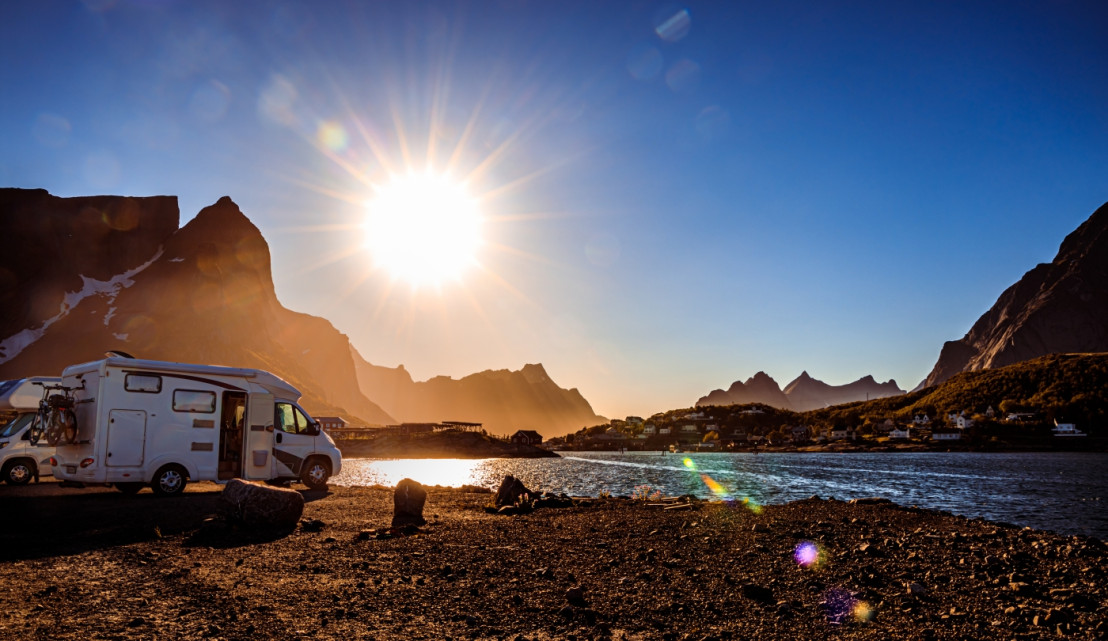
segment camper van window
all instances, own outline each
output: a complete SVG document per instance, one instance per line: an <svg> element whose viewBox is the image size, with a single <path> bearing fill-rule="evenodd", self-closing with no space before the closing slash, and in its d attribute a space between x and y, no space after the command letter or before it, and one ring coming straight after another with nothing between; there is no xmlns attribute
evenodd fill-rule
<svg viewBox="0 0 1108 641"><path fill-rule="evenodd" d="M34 413L22 413L12 418L0 431L0 438L9 438L15 435L31 422L34 417Z"/></svg>
<svg viewBox="0 0 1108 641"><path fill-rule="evenodd" d="M173 410L179 412L215 413L216 404L216 393L209 391L185 390L174 390L173 395Z"/></svg>
<svg viewBox="0 0 1108 641"><path fill-rule="evenodd" d="M155 393L160 393L162 382L162 376L128 373L125 378L125 390L132 392Z"/></svg>
<svg viewBox="0 0 1108 641"><path fill-rule="evenodd" d="M297 407L289 403L277 403L275 421L277 428L287 433L307 433L310 422L302 411Z"/></svg>

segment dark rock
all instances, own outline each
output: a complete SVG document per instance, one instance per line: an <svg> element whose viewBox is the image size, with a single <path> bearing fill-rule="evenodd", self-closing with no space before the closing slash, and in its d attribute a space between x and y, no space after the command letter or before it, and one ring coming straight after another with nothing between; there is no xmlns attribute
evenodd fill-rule
<svg viewBox="0 0 1108 641"><path fill-rule="evenodd" d="M565 597L566 601L571 605L579 607L585 607L587 604L584 588L580 586L576 586L566 590Z"/></svg>
<svg viewBox="0 0 1108 641"><path fill-rule="evenodd" d="M316 519L305 519L301 524L301 530L308 532L320 532L327 526L322 520Z"/></svg>
<svg viewBox="0 0 1108 641"><path fill-rule="evenodd" d="M422 514L427 495L426 490L416 481L406 478L398 483L394 492L394 512L391 527L420 526L427 524Z"/></svg>
<svg viewBox="0 0 1108 641"><path fill-rule="evenodd" d="M752 583L742 585L741 590L744 597L757 601L765 603L774 603L775 599L772 589Z"/></svg>
<svg viewBox="0 0 1108 641"><path fill-rule="evenodd" d="M523 483L511 475L506 475L502 482L496 494L495 505L499 507L519 504L523 498L528 497L533 493Z"/></svg>
<svg viewBox="0 0 1108 641"><path fill-rule="evenodd" d="M292 529L298 524L304 508L304 499L300 493L290 489L271 487L263 484L247 482L239 479L233 479L228 482L220 496L219 503L219 512L228 521L254 528Z"/></svg>

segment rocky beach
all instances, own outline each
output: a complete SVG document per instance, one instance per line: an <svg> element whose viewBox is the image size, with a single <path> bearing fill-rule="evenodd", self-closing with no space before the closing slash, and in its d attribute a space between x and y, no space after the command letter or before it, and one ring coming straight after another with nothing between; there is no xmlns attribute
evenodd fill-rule
<svg viewBox="0 0 1108 641"><path fill-rule="evenodd" d="M814 498L773 506L649 498L578 498L569 506L509 516L486 511L494 496L480 489L430 489L424 511L428 524L407 533L389 531L394 506L392 488L354 487L302 493L306 503L300 524L291 531L263 534L206 521L218 508L220 486L195 483L178 499L160 499L146 492L130 498L107 488L70 489L53 482L0 490L0 503L9 523L0 535L4 590L0 591L0 637L68 639L373 639L694 639L911 638L920 639L1105 638L1108 634L1108 550L1098 538L1071 537L865 499L847 502Z"/></svg>

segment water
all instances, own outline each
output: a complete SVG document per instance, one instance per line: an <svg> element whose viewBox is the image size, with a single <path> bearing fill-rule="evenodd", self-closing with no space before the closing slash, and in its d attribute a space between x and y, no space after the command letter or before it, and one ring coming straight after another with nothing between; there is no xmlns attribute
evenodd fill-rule
<svg viewBox="0 0 1108 641"><path fill-rule="evenodd" d="M533 489L578 496L630 495L637 486L648 486L667 495L691 494L703 498L747 500L760 504L778 504L815 495L838 498L883 497L903 505L913 505L1069 534L1085 534L1108 540L1108 453L775 453L757 454L694 453L662 456L658 452L612 453L566 453L561 458L529 459L430 460L426 459L344 459L342 473L331 482L337 485L393 485L406 476L427 485L496 487L504 476L511 473Z"/></svg>

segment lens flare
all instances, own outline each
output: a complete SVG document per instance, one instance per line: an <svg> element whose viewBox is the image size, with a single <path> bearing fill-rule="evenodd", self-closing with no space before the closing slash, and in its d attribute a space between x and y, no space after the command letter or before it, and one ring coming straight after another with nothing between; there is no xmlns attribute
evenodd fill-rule
<svg viewBox="0 0 1108 641"><path fill-rule="evenodd" d="M820 551L815 543L808 541L804 541L797 545L794 551L794 559L798 565L807 568L818 567L821 560L820 555Z"/></svg>
<svg viewBox="0 0 1108 641"><path fill-rule="evenodd" d="M341 124L331 121L324 121L319 124L317 130L317 138L319 143L332 151L337 152L343 151L347 147L348 141L348 137L345 129Z"/></svg>
<svg viewBox="0 0 1108 641"><path fill-rule="evenodd" d="M856 621L861 622L867 622L872 620L875 614L875 610L865 601L858 601L855 605L853 611L853 615Z"/></svg>
<svg viewBox="0 0 1108 641"><path fill-rule="evenodd" d="M719 483L706 474L702 473L700 475L703 482L715 496L725 500L730 498L730 493Z"/></svg>
<svg viewBox="0 0 1108 641"><path fill-rule="evenodd" d="M682 460L684 466L692 470L696 470L696 464L691 458L687 457Z"/></svg>

